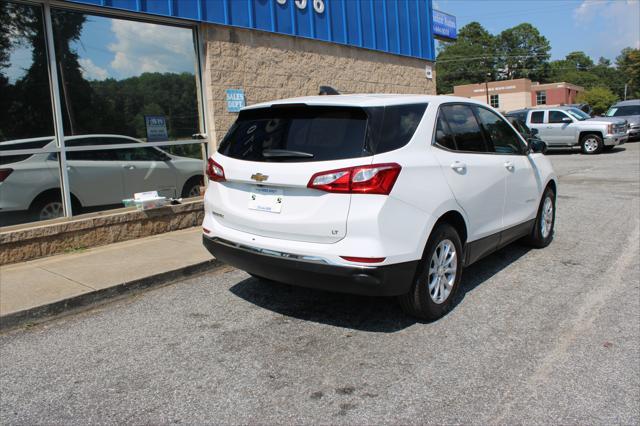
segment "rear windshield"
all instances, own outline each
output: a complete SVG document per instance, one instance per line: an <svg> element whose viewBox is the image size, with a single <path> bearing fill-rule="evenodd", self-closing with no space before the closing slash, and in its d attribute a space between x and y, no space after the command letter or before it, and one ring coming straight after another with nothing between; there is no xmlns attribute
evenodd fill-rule
<svg viewBox="0 0 640 426"><path fill-rule="evenodd" d="M391 107L372 108L287 105L242 111L236 121L220 144L219 151L223 155L238 159L261 162L268 161L285 161L290 162L313 161L323 161L363 157L399 148L409 142L424 113L426 104Z"/></svg>

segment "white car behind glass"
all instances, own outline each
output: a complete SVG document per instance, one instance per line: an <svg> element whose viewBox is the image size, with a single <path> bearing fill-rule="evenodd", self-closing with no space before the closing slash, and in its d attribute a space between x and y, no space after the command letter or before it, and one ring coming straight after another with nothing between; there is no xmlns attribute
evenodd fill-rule
<svg viewBox="0 0 640 426"><path fill-rule="evenodd" d="M196 159L172 155L156 147L145 147L141 141L127 136L102 134L65 137L66 147L76 147L92 145L113 145L127 143L141 143L141 148L125 148L105 150L67 151L67 167L74 213L106 206L121 206L123 199L132 198L134 193L155 190L161 195L169 197L191 197L199 195L199 190L203 177L203 161ZM27 212L29 220L44 220L62 216L62 207L57 156L54 152L41 154L6 156L0 157L0 214L23 214ZM1 150L12 150L54 147L54 140L50 137L45 137L4 142L0 144Z"/></svg>

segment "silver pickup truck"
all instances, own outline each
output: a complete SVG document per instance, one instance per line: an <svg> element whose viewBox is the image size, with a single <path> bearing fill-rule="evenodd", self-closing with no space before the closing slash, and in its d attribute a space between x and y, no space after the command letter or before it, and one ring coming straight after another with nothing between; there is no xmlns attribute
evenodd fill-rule
<svg viewBox="0 0 640 426"><path fill-rule="evenodd" d="M579 146L584 154L596 154L622 144L628 140L627 129L627 122L623 120L601 120L597 118L592 118L578 108L560 106L512 111L505 115L516 117L525 122L529 128L538 130L538 137L545 142L549 148L571 147Z"/></svg>

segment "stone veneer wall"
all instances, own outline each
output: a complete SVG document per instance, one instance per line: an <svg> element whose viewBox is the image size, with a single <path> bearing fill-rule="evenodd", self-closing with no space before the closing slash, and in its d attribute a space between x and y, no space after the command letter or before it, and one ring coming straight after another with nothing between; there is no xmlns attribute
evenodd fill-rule
<svg viewBox="0 0 640 426"><path fill-rule="evenodd" d="M330 85L342 93L398 93L435 94L435 71L431 80L426 78L425 67L430 61L349 46L296 37L215 25L205 25L203 33L205 49L205 69L203 78L207 96L209 129L212 144L221 139L235 119L238 114L226 112L226 89L244 89L247 105L277 99L318 94L319 85Z"/></svg>
<svg viewBox="0 0 640 426"><path fill-rule="evenodd" d="M125 209L79 216L69 220L63 220L44 225L36 223L5 228L0 231L0 265L4 265L67 252L123 241L139 238L201 225L204 217L203 200L199 200L143 211Z"/></svg>

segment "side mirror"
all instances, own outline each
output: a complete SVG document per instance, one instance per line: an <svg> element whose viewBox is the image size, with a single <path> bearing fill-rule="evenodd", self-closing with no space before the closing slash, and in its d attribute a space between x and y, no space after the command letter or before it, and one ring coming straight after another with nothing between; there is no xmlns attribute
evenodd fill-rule
<svg viewBox="0 0 640 426"><path fill-rule="evenodd" d="M533 137L534 136L538 135L539 131L540 130L536 128L532 128L530 129L530 133Z"/></svg>
<svg viewBox="0 0 640 426"><path fill-rule="evenodd" d="M547 150L547 145L543 140L533 138L529 140L529 147L532 153L540 153L545 154Z"/></svg>
<svg viewBox="0 0 640 426"><path fill-rule="evenodd" d="M562 117L562 123L566 123L566 124L574 122L573 121L572 119L568 117L564 117L563 119Z"/></svg>

